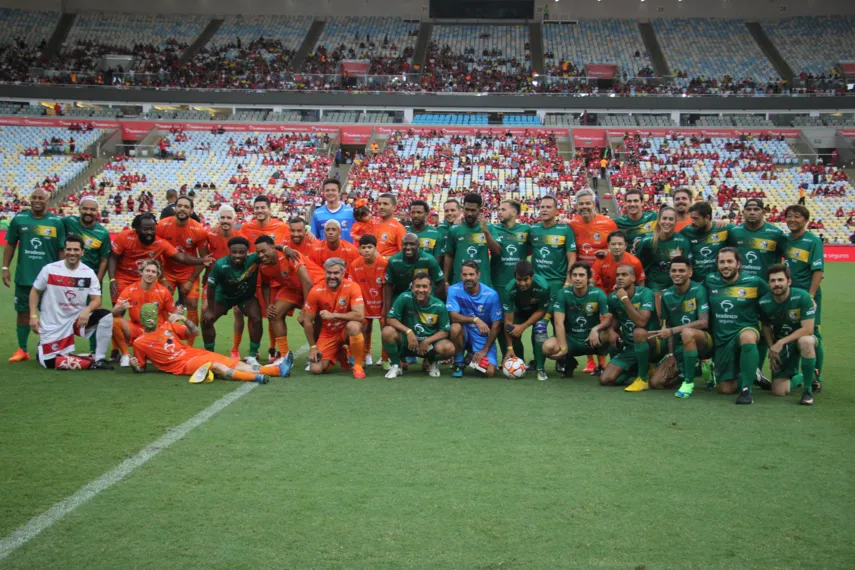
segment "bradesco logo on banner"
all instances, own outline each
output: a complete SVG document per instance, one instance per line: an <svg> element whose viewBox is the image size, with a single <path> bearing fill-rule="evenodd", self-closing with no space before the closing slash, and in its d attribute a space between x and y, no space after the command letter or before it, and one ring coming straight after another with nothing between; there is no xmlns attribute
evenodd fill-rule
<svg viewBox="0 0 855 570"><path fill-rule="evenodd" d="M799 136L800 131L791 129L769 130L747 130L727 129L705 130L657 129L628 129L606 129L605 133L607 137L622 137L628 134L633 135L667 137L676 134L685 137L701 137L720 138L737 137L742 135L755 136L767 135L774 136L783 136L786 138L794 138ZM574 132L579 129L574 129Z"/></svg>
<svg viewBox="0 0 855 570"><path fill-rule="evenodd" d="M389 135L395 133L403 133L412 132L419 135L427 135L433 132L439 132L445 135L455 135L472 136L478 133L487 134L494 134L504 135L509 131L513 136L522 135L539 135L550 133L560 136L569 136L569 129L553 128L527 128L488 127L468 128L449 127L441 125L421 127L409 127L405 126L395 127L375 127L376 133L382 135Z"/></svg>

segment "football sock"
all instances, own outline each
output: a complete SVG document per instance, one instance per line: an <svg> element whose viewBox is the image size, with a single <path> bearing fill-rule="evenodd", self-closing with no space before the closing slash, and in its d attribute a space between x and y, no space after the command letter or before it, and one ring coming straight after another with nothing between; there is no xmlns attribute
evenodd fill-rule
<svg viewBox="0 0 855 570"><path fill-rule="evenodd" d="M620 386L624 385L630 382L633 378L629 372L625 371L620 374L616 380L615 385Z"/></svg>
<svg viewBox="0 0 855 570"><path fill-rule="evenodd" d="M498 345L503 357L503 359L507 351L507 342L506 338L504 334L500 334L497 339Z"/></svg>
<svg viewBox="0 0 855 570"><path fill-rule="evenodd" d="M391 365L400 365L400 347L398 343L383 343L383 349L388 355L389 360Z"/></svg>
<svg viewBox="0 0 855 570"><path fill-rule="evenodd" d="M801 364L802 375L804 379L803 387L803 391L812 393L812 384L814 380L815 369L817 368L817 358L810 359L802 357Z"/></svg>
<svg viewBox="0 0 855 570"><path fill-rule="evenodd" d="M685 381L690 382L694 380L696 366L698 359L698 351L694 350L684 350L684 365Z"/></svg>
<svg viewBox="0 0 855 570"><path fill-rule="evenodd" d="M256 343L250 342L249 347L249 354L248 354L250 357L257 358L258 352L260 347L260 343ZM273 339L271 336L271 341L273 341ZM272 347L270 348L274 348L276 347Z"/></svg>
<svg viewBox="0 0 855 570"><path fill-rule="evenodd" d="M756 378L756 373L758 366L759 356L756 344L745 344L740 347L740 390L747 387L750 391L753 384Z"/></svg>
<svg viewBox="0 0 855 570"><path fill-rule="evenodd" d="M351 353L354 359L354 365L362 366L364 364L365 344L364 335L361 333L350 337L349 344Z"/></svg>
<svg viewBox="0 0 855 570"><path fill-rule="evenodd" d="M275 345L275 336L273 330L272 324L268 321L268 332L269 344L269 348L273 349L276 348ZM258 344L257 348L261 346L259 345ZM257 354L257 349L256 351L256 356Z"/></svg>
<svg viewBox="0 0 855 570"><path fill-rule="evenodd" d="M545 363L546 359L543 353L542 346L543 348L543 342L539 342L532 340L533 350L536 367L536 370L545 370Z"/></svg>
<svg viewBox="0 0 855 570"><path fill-rule="evenodd" d="M94 335L89 338L90 352L91 353L95 353L96 351L97 345L96 338Z"/></svg>
<svg viewBox="0 0 855 570"><path fill-rule="evenodd" d="M761 371L765 364L768 351L768 347L765 342L761 338L761 341L757 344L758 352L758 367Z"/></svg>
<svg viewBox="0 0 855 570"><path fill-rule="evenodd" d="M106 360L107 351L110 344L110 340L113 333L113 319L111 314L105 314L98 322L95 332L93 336L96 341L96 349L94 357L96 361L102 360Z"/></svg>
<svg viewBox="0 0 855 570"><path fill-rule="evenodd" d="M29 325L17 325L16 329L19 349L20 347L24 352L28 352L28 339L30 331Z"/></svg>
<svg viewBox="0 0 855 570"><path fill-rule="evenodd" d="M454 359L454 365L458 366L462 366L464 362L464 355L462 351L460 352L455 352Z"/></svg>
<svg viewBox="0 0 855 570"><path fill-rule="evenodd" d="M239 351L242 339L242 333L233 333L233 339L232 350L235 351Z"/></svg>
<svg viewBox="0 0 855 570"><path fill-rule="evenodd" d="M270 365L264 365L260 367L259 372L262 374L270 376L280 376L280 370L278 366Z"/></svg>
<svg viewBox="0 0 855 570"><path fill-rule="evenodd" d="M363 335L365 342L365 353L370 355L372 346L372 339L373 319L366 319L365 326L363 331Z"/></svg>
<svg viewBox="0 0 855 570"><path fill-rule="evenodd" d="M286 336L276 338L276 347L280 354L283 358L289 351L289 348L287 336Z"/></svg>
<svg viewBox="0 0 855 570"><path fill-rule="evenodd" d="M596 358L598 358L598 366L601 368L605 368L606 364L606 356L604 355L600 355Z"/></svg>
<svg viewBox="0 0 855 570"><path fill-rule="evenodd" d="M252 382L256 381L261 374L254 372L247 372L230 369L226 372L226 376L230 379L241 381L248 381Z"/></svg>
<svg viewBox="0 0 855 570"><path fill-rule="evenodd" d="M381 353L381 359L382 361L386 361L389 360L389 356L384 349Z"/></svg>
<svg viewBox="0 0 855 570"><path fill-rule="evenodd" d="M824 347L822 339L819 335L814 335L817 336L816 356L815 360L816 368L818 371L819 369L820 377L823 370L824 356ZM804 362L804 359L801 360Z"/></svg>
<svg viewBox="0 0 855 570"><path fill-rule="evenodd" d="M112 336L113 342L122 355L129 354L129 350L125 335L122 329L122 318L114 318L112 328ZM93 340L94 337L90 337L90 341Z"/></svg>
<svg viewBox="0 0 855 570"><path fill-rule="evenodd" d="M646 341L642 343L635 343L634 347L636 356L638 361L638 377L646 382L648 378L649 360L649 345Z"/></svg>
<svg viewBox="0 0 855 570"><path fill-rule="evenodd" d="M204 343L204 349L210 352L214 352L215 350L215 343Z"/></svg>

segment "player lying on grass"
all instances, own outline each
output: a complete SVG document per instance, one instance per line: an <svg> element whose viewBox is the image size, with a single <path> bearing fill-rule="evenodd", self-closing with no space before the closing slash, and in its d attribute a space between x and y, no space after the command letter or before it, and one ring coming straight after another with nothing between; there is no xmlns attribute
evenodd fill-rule
<svg viewBox="0 0 855 570"><path fill-rule="evenodd" d="M812 391L816 365L816 350L818 341L814 334L816 307L808 291L792 287L789 267L782 264L776 264L769 267L767 273L771 292L760 298L760 316L763 327L763 333L769 348L770 366L772 373L772 393L778 396L786 396L793 389L803 384L803 391L800 403L804 405L812 405L814 401Z"/></svg>
<svg viewBox="0 0 855 570"><path fill-rule="evenodd" d="M472 367L487 377L494 377L497 364L497 353L496 340L501 331L504 319L497 292L481 282L481 274L478 260L465 260L460 267L460 274L462 281L448 288L447 307L451 323L451 332L450 337L455 347L454 363L451 376L458 378L463 377L464 352L468 351L471 357Z"/></svg>
<svg viewBox="0 0 855 570"><path fill-rule="evenodd" d="M432 280L428 274L418 274L413 278L411 290L403 293L397 297L386 317L386 325L382 330L383 345L390 359L390 369L384 377L392 379L402 375L401 357L422 357L428 365L428 374L432 377L440 377L438 361L454 356L455 347L448 339L451 327L447 310L445 304L432 294Z"/></svg>
<svg viewBox="0 0 855 570"><path fill-rule="evenodd" d="M565 363L565 376L571 376L578 364L574 357L584 355L598 355L603 358L608 351L611 342L609 332L612 325L612 315L609 310L607 297L603 291L589 285L592 275L591 267L586 262L577 262L571 265L569 272L570 287L564 287L552 301L552 310L555 329L555 336L548 339L543 345L543 352L549 358ZM594 375L601 375L604 367L597 367L594 371Z"/></svg>
<svg viewBox="0 0 855 570"><path fill-rule="evenodd" d="M83 238L69 234L65 239L65 259L45 265L36 277L29 295L30 329L39 335L38 360L43 367L53 369L79 369L112 370L112 366L106 361L106 353L112 332L113 318L110 311L101 308L101 286L94 271L80 262L84 253ZM72 356L75 346L75 336L88 338L96 334L96 351L94 360ZM41 315L37 312L41 300Z"/></svg>
<svg viewBox="0 0 855 570"><path fill-rule="evenodd" d="M527 329L532 328L531 339L538 380L543 381L548 379L545 369L545 361L543 345L547 338L548 330L547 314L550 307L551 292L548 284L543 277L534 275L532 264L525 259L515 264L513 280L506 285L502 307L504 314L503 336L505 340L503 358L503 362L512 357L518 357L525 361L522 336Z"/></svg>
<svg viewBox="0 0 855 570"><path fill-rule="evenodd" d="M158 282L162 274L160 262L156 260L148 260L142 263L140 270L141 277L140 281L123 290L119 295L117 302L112 309L113 319L113 343L121 352L120 367L130 367L130 353L128 345L144 332L140 318L140 308L144 305L150 303L157 305L162 320L167 320L171 314L179 311L174 303L172 294L167 287ZM129 319L122 318L127 311L129 315Z"/></svg>
<svg viewBox="0 0 855 570"><path fill-rule="evenodd" d="M158 306L152 304L146 304L139 310L145 333L133 342L134 355L131 359L131 365L136 372L143 372L149 360L159 370L170 374L191 376L191 382L196 383L207 380L209 369L215 377L232 380L257 382L264 384L268 383L271 377L288 376L288 371L284 365L252 365L209 351L188 346L181 341L198 334L198 330L192 322L177 314L170 315L169 320L160 323Z"/></svg>

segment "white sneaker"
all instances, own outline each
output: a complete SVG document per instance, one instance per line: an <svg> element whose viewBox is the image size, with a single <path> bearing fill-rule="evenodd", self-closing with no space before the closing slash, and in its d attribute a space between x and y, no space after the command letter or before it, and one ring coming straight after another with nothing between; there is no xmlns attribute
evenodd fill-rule
<svg viewBox="0 0 855 570"><path fill-rule="evenodd" d="M440 377L441 375L440 369L438 363L434 362L431 362L427 370L429 377Z"/></svg>
<svg viewBox="0 0 855 570"><path fill-rule="evenodd" d="M364 366L370 366L373 364L373 360L372 355L368 354L369 355L365 355L364 364Z"/></svg>
<svg viewBox="0 0 855 570"><path fill-rule="evenodd" d="M120 359L120 361L119 365L123 368L130 367L130 356L127 354L123 354Z"/></svg>
<svg viewBox="0 0 855 570"><path fill-rule="evenodd" d="M384 375L386 379L394 379L402 375L403 371L399 365L391 365L388 372Z"/></svg>
<svg viewBox="0 0 855 570"><path fill-rule="evenodd" d="M258 361L256 357L247 356L246 360L246 364L247 364L253 367L261 367L261 365Z"/></svg>
<svg viewBox="0 0 855 570"><path fill-rule="evenodd" d="M537 380L540 381L544 381L548 380L548 376L544 370L538 370L537 373Z"/></svg>

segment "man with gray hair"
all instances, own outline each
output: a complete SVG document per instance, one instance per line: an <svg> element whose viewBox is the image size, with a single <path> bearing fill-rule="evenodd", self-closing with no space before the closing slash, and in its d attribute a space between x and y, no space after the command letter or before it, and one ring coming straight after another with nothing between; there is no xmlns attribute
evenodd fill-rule
<svg viewBox="0 0 855 570"><path fill-rule="evenodd" d="M341 237L342 231L342 227L338 220L330 219L323 224L323 238L312 243L309 253L309 258L318 265L324 266L327 260L335 257L341 259L348 265L353 261L361 257L358 248L351 243L346 241Z"/></svg>
<svg viewBox="0 0 855 570"><path fill-rule="evenodd" d="M365 310L361 289L357 283L345 277L346 262L338 257L331 257L324 261L324 281L315 285L310 291L303 308L303 328L311 348L308 356L311 374L322 374L329 371L337 360L344 371L352 369L354 379L362 379L366 377L363 367L365 344L363 333ZM320 320L320 332L316 334L316 319Z"/></svg>

